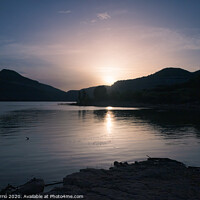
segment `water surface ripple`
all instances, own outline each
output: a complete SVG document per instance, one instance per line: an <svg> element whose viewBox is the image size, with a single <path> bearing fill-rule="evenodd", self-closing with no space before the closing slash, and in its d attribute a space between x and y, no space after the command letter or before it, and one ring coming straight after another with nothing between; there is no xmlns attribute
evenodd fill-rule
<svg viewBox="0 0 200 200"><path fill-rule="evenodd" d="M44 178L46 183L61 180L66 175L86 167L109 168L115 160L122 161L132 161L144 159L148 155L152 157L168 157L182 161L189 165L200 166L200 118L199 113L183 112L158 111L143 109L113 108L87 107L78 107L67 105L60 105L56 102L0 102L0 185L0 189L9 183L15 185L19 185L34 177L39 177ZM25 140L27 136L30 140Z"/></svg>

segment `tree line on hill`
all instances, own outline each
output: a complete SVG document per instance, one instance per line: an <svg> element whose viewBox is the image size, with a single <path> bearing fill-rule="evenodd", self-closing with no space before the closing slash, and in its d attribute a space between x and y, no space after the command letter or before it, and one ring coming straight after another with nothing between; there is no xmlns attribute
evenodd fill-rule
<svg viewBox="0 0 200 200"><path fill-rule="evenodd" d="M80 105L101 105L99 104L110 105L120 103L125 103L125 104L129 102L133 103L154 104L171 104L194 103L200 103L200 75L197 75L189 80L183 83L162 86L158 86L152 89L144 89L135 91L131 90L122 90L124 91L114 90L108 91L107 86L98 86L94 88L92 96L87 94L87 90L80 90L78 94L78 98L77 103Z"/></svg>
<svg viewBox="0 0 200 200"><path fill-rule="evenodd" d="M99 86L87 88L79 90L71 90L66 92L53 87L25 77L14 71L5 69L0 72L0 101L77 101L77 105L114 105L118 104L126 106L130 103L132 104L137 103L162 104L174 104L192 102L199 102L200 96L200 71L192 72L178 68L165 68L155 73L144 77L133 79L117 81L111 86Z"/></svg>

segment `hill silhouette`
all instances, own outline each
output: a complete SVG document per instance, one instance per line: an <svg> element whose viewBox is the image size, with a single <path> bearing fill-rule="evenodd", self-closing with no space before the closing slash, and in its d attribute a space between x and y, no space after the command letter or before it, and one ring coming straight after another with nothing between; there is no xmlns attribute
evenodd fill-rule
<svg viewBox="0 0 200 200"><path fill-rule="evenodd" d="M200 88L200 74L196 73L192 77L192 78L187 81L183 83L175 84L168 86L164 86L152 89L147 90L143 90L129 94L129 96L124 97L124 99L142 103L161 104L175 104L196 103L200 104L200 96L199 92Z"/></svg>
<svg viewBox="0 0 200 200"><path fill-rule="evenodd" d="M171 103L169 104L185 103L190 102L199 101L198 91L199 87L200 71L192 72L179 68L165 68L151 75L139 78L126 80L121 80L116 82L111 86L104 86L107 90L107 94L105 98L100 98L99 100L92 95L91 94L91 88L88 88L80 90L79 93L84 91L86 94L87 103L84 99L84 103L90 105L105 105L103 104L112 105L122 105L123 101L124 104L135 103L141 103L160 104L164 103L166 104ZM98 87L93 87L93 92L96 88ZM77 101L80 102L80 100Z"/></svg>
<svg viewBox="0 0 200 200"><path fill-rule="evenodd" d="M4 69L0 72L0 101L76 101L80 104L89 105L102 104L117 104L121 102L160 103L178 103L199 101L199 94L198 90L200 89L200 70L192 72L179 68L165 68L151 75L139 78L126 80L121 80L116 82L111 86L98 86L76 90L71 90L67 92L57 89L53 87L25 77L12 70ZM101 91L105 93L101 96Z"/></svg>
<svg viewBox="0 0 200 200"><path fill-rule="evenodd" d="M151 75L144 77L134 79L117 81L111 86L111 90L120 91L128 91L126 90L133 91L137 91L145 89L151 89L156 87L163 86L171 85L185 82L192 78L193 74L193 73L190 72L180 68L165 68Z"/></svg>
<svg viewBox="0 0 200 200"><path fill-rule="evenodd" d="M0 101L65 101L69 100L67 93L61 90L60 90L48 85L40 83L37 81L27 78L12 70L4 69L0 71Z"/></svg>

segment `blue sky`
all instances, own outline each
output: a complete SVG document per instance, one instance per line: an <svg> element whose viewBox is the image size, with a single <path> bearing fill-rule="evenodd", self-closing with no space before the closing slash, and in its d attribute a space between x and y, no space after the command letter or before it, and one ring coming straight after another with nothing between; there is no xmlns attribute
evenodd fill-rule
<svg viewBox="0 0 200 200"><path fill-rule="evenodd" d="M200 70L200 64L199 60L200 50L200 1L196 0L95 0L0 0L0 70L4 68L16 70L24 75L29 77L65 90L76 89L102 84L110 84L114 81L121 79L128 79L150 74L166 67L180 67L191 71Z"/></svg>

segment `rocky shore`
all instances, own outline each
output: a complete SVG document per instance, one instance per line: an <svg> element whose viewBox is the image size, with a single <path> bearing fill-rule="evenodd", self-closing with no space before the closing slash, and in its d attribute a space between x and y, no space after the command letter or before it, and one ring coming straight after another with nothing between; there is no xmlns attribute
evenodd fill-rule
<svg viewBox="0 0 200 200"><path fill-rule="evenodd" d="M149 158L145 161L137 162L128 164L127 162L123 163L115 161L113 166L109 170L88 168L86 169L82 169L78 172L67 176L63 179L63 186L57 187L46 193L43 192L44 187L38 185L39 191L34 188L34 192L32 194L41 194L40 198L53 199L72 199L103 200L200 200L200 168L187 166L180 162L166 158ZM21 190L17 190L9 193L22 195L26 195L27 190ZM31 194L31 186L29 188L29 194ZM5 189L3 193L7 193Z"/></svg>

